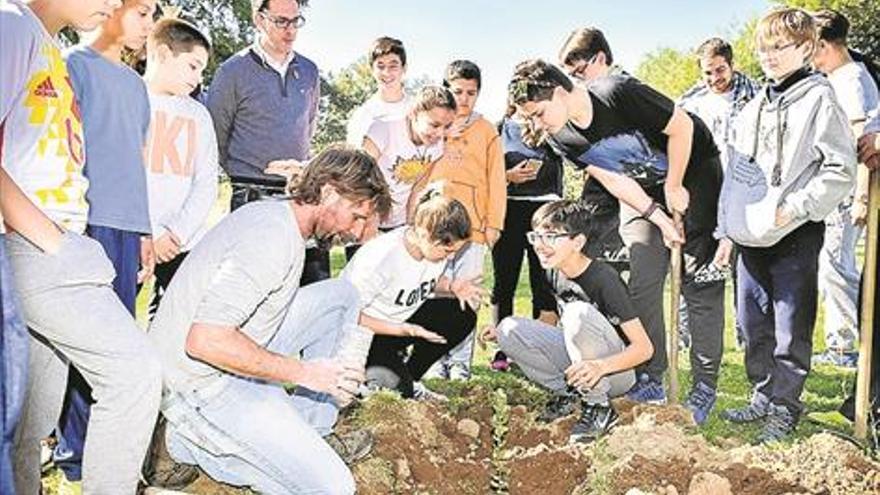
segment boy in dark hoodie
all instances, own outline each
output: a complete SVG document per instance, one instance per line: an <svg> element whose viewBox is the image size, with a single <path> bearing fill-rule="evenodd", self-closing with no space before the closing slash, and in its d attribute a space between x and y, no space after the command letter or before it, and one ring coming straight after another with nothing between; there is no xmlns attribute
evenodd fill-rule
<svg viewBox="0 0 880 495"><path fill-rule="evenodd" d="M809 63L816 46L816 32L813 18L804 10L787 8L772 11L757 24L756 39L761 66L769 81L758 96L742 109L721 193L717 233L723 245L738 244L741 253L736 270L739 279L737 317L745 333L745 363L747 375L754 388L750 405L725 411L722 417L735 423L766 421L757 441L764 443L779 440L793 432L803 408L800 398L810 366L812 335L816 317L818 256L823 242L825 217L849 194L854 184L856 158L854 142L846 118L824 76L811 72ZM720 249L715 263L725 264L728 250Z"/></svg>

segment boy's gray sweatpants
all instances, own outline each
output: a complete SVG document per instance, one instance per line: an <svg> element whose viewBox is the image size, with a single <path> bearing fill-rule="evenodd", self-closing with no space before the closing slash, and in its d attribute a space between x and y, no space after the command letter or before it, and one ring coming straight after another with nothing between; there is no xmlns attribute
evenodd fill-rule
<svg viewBox="0 0 880 495"><path fill-rule="evenodd" d="M562 328L551 326L537 320L514 317L505 318L498 326L498 345L522 370L529 379L555 392L562 393L566 391L565 371L572 363L584 360L598 359L621 352L625 346L615 329L595 307L585 301L565 304L560 321ZM592 389L579 391L588 403L605 403L608 399L622 395L630 389L636 380L633 370L626 370L602 378Z"/></svg>
<svg viewBox="0 0 880 495"><path fill-rule="evenodd" d="M40 493L40 439L48 435L57 423L63 403L69 363L77 368L92 388L96 402L92 407L83 460L83 494L134 494L158 412L162 381L160 363L151 344L113 291L112 284L115 273L100 244L84 236L68 232L64 234L59 251L53 254L45 253L18 234L7 234L5 242L24 319L31 335L27 395L16 438L14 463L17 490L23 494Z"/></svg>

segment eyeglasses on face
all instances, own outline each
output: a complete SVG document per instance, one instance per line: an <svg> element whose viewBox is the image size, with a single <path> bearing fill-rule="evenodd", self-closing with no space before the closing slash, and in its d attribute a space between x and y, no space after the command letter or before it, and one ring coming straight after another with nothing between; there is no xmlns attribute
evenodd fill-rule
<svg viewBox="0 0 880 495"><path fill-rule="evenodd" d="M597 60L598 54L597 53L587 60L582 60L576 65L568 72L569 76L580 79L584 79L586 75L586 70Z"/></svg>
<svg viewBox="0 0 880 495"><path fill-rule="evenodd" d="M282 16L278 16L267 12L259 12L262 16L273 24L277 29L282 30L290 28L300 28L305 24L306 20L302 15L298 15L294 18L290 18Z"/></svg>
<svg viewBox="0 0 880 495"><path fill-rule="evenodd" d="M537 245L538 243L549 246L555 247L561 239L572 237L572 234L567 232L540 232L530 231L526 233L526 240L532 245Z"/></svg>
<svg viewBox="0 0 880 495"><path fill-rule="evenodd" d="M759 45L757 49L759 54L770 55L777 55L790 48L793 47L799 46L799 44L795 42L792 42L784 44L778 43L768 46L763 46Z"/></svg>

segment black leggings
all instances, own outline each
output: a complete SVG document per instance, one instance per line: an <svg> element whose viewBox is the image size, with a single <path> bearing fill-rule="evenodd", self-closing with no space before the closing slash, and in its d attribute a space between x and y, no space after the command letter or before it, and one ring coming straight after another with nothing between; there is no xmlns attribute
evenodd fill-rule
<svg viewBox="0 0 880 495"><path fill-rule="evenodd" d="M531 228L531 218L535 211L547 202L541 201L508 200L504 229L498 241L492 249L492 257L495 281L492 293L492 303L497 306L497 320L500 321L504 318L513 314L513 302L520 274L524 251L527 256L529 265L529 277L532 300L532 316L537 319L541 311L555 311L556 303L543 269L532 246L526 241L526 234Z"/></svg>
<svg viewBox="0 0 880 495"><path fill-rule="evenodd" d="M428 299L407 321L443 336L448 341L444 344L436 344L417 338L376 335L373 340L367 360L367 381L385 388L397 389L405 398L413 397L413 382L419 380L435 362L465 339L475 326L477 317L475 312L469 308L462 310L457 299ZM412 350L407 359L407 349L411 344Z"/></svg>

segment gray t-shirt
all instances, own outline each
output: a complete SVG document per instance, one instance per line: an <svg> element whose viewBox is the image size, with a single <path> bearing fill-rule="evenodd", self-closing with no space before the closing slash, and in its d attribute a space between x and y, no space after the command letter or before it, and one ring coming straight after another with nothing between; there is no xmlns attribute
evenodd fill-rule
<svg viewBox="0 0 880 495"><path fill-rule="evenodd" d="M185 342L192 324L196 322L216 325L237 327L260 346L265 347L276 333L297 290L304 262L305 244L288 201L267 200L250 203L235 211L210 230L190 253L173 278L150 328L149 332L163 362L167 387L173 390L194 389L221 371L205 363L190 358L185 352Z"/></svg>

